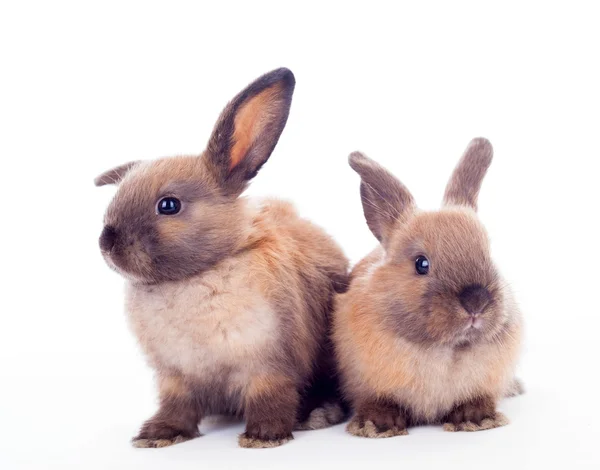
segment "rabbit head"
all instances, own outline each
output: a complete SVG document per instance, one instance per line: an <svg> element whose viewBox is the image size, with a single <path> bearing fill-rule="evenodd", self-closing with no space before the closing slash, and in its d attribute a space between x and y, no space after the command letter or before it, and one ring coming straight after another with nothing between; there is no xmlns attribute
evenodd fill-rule
<svg viewBox="0 0 600 470"><path fill-rule="evenodd" d="M109 265L131 280L148 283L183 279L203 271L238 249L246 231L243 206L238 198L271 154L286 123L291 103L295 82L292 72L282 68L262 76L237 95L226 107L217 121L205 151L199 156L172 157L142 162L130 162L105 172L96 178L95 185L118 184L118 189L105 214L104 227L99 242L102 253Z"/></svg>
<svg viewBox="0 0 600 470"><path fill-rule="evenodd" d="M385 313L382 320L387 328L412 341L428 344L445 344L457 346L484 341L493 341L501 330L509 313L505 306L502 281L490 255L488 236L477 216L477 198L482 180L492 160L492 146L486 139L478 138L471 142L455 170L446 188L443 207L437 212L418 211L411 194L403 184L384 168L360 153L353 153L349 159L350 166L362 177L360 189L364 213L368 226L386 251L382 262L374 268L370 289L375 291L379 310Z"/></svg>

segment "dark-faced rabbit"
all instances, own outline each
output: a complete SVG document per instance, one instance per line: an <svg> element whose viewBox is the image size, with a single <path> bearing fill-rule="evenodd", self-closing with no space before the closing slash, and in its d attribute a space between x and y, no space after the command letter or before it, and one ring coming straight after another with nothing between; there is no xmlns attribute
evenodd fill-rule
<svg viewBox="0 0 600 470"><path fill-rule="evenodd" d="M198 423L205 417L216 413L244 417L248 426L238 442L245 447L273 447L292 439L292 428L312 429L342 421L344 412L336 402L331 346L327 335L333 292L345 286L348 262L340 249L324 231L298 216L290 204L274 200L250 201L240 195L270 156L286 123L296 79L288 69L278 69L259 78L234 98L222 112L203 154L129 163L105 172L96 179L96 185L118 184L118 190L106 213L99 246L107 263L127 279L126 310L132 329L157 376L160 404L158 412L143 425L133 444L138 447L161 447L199 436Z"/></svg>

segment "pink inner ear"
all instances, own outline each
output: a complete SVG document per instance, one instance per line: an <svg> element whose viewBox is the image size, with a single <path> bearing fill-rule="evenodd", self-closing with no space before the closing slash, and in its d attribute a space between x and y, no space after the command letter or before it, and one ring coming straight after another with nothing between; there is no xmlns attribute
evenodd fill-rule
<svg viewBox="0 0 600 470"><path fill-rule="evenodd" d="M274 108L278 101L282 90L282 83L278 83L264 90L249 100L237 111L234 123L234 144L230 153L230 170L236 167L246 156L251 147L263 131L273 114Z"/></svg>

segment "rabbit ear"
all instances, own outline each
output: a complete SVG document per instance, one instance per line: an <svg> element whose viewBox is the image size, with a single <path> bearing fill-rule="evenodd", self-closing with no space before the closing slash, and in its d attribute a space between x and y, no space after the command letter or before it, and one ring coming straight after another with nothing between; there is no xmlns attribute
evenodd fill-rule
<svg viewBox="0 0 600 470"><path fill-rule="evenodd" d="M109 184L118 184L124 177L128 171L139 163L141 161L133 161L118 166L106 171L98 176L94 180L94 184L97 186L103 186Z"/></svg>
<svg viewBox="0 0 600 470"><path fill-rule="evenodd" d="M406 187L395 177L380 165L359 152L354 152L349 157L349 165L361 176L361 184L360 188L364 214L369 228L378 240L385 246L388 242L395 226L399 223L405 222L415 209L414 199Z"/></svg>
<svg viewBox="0 0 600 470"><path fill-rule="evenodd" d="M465 205L477 210L477 200L482 181L492 160L493 150L491 143L486 138L476 138L471 141L454 171L448 183L445 191L444 200L444 205Z"/></svg>
<svg viewBox="0 0 600 470"><path fill-rule="evenodd" d="M256 80L234 98L223 111L210 138L205 156L207 166L227 194L237 196L244 190L249 180L253 178L271 154L285 126L288 116L295 84L295 77L289 69L281 68L268 73Z"/></svg>

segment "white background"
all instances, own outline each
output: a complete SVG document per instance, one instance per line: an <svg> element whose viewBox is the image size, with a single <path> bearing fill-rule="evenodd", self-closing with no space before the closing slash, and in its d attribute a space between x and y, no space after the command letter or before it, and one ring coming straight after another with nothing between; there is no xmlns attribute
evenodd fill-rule
<svg viewBox="0 0 600 470"><path fill-rule="evenodd" d="M105 2L12 2L0 5L0 171L1 179L0 469L41 468L283 468L389 464L396 468L524 468L547 464L598 468L600 306L598 302L598 172L600 116L599 13L594 2L401 3L249 2ZM413 429L410 436L384 440L359 439L346 434L342 425L327 430L297 433L293 442L275 450L238 450L236 437L243 425L201 425L202 438L166 449L133 449L128 442L156 406L153 379L122 315L122 280L104 264L97 246L104 211L115 188L94 188L92 178L109 167L132 159L201 152L221 107L256 76L282 65L293 70L298 81L289 121L276 150L247 193L252 196L274 195L294 201L302 214L320 224L339 241L354 263L376 244L363 219L356 174L347 166L347 153L359 148L389 168L410 187L422 208L436 208L450 172L472 136L487 136L495 146L495 159L481 192L480 213L491 235L494 254L523 307L528 329L520 373L528 394L501 403L512 424L502 429L472 434L449 434L436 427Z"/></svg>

